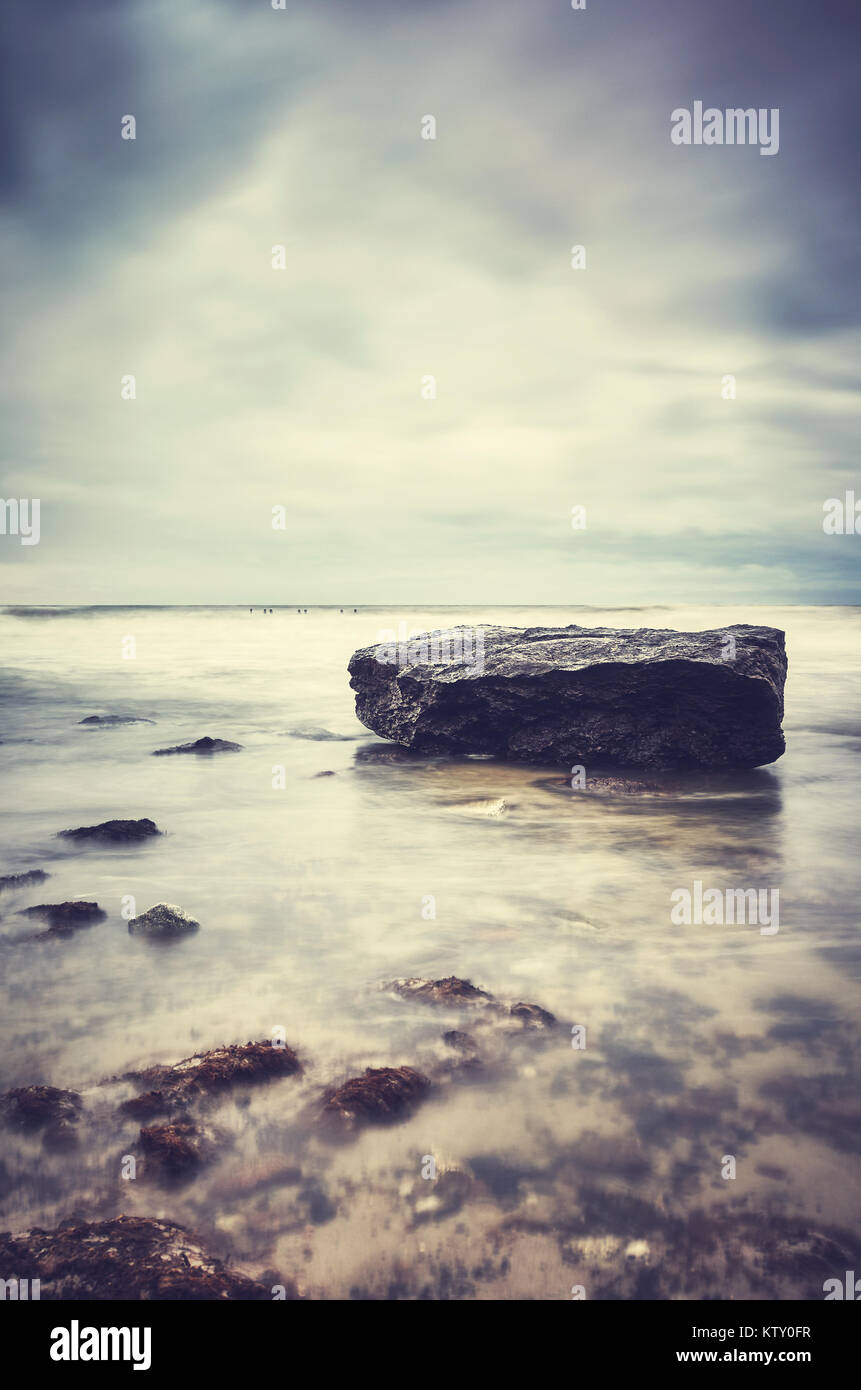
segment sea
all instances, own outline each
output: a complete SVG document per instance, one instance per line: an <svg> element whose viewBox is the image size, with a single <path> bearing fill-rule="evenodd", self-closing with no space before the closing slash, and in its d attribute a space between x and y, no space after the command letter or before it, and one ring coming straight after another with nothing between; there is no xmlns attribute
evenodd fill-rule
<svg viewBox="0 0 861 1390"><path fill-rule="evenodd" d="M240 1270L320 1299L822 1298L824 1281L858 1267L861 1196L859 829L861 813L861 609L844 607L375 608L344 607L10 607L0 610L0 876L44 869L47 882L0 893L0 1091L40 1083L78 1091L84 1100L76 1147L54 1153L35 1134L0 1128L0 1229L19 1231L128 1213L179 1221ZM488 624L721 630L742 622L773 625L787 633L786 753L774 764L743 773L664 777L630 793L573 786L570 771L470 757L405 758L357 720L346 664L355 650L399 633ZM215 1155L190 1182L165 1186L140 1161L139 1124L117 1113L129 1071L230 1043L284 1037L302 1061L303 1074L228 1095L206 1115ZM442 1034L472 1028L471 1010L405 999L387 987L396 978L464 978L504 1003L535 1003L555 1017L556 1027L499 1034L488 1066L447 1066L457 1054ZM371 1067L407 1065L439 1079L423 1104L404 1120L334 1141L317 1123L328 1090ZM779 903L779 927L672 920L674 893L766 889ZM107 917L70 935L36 940L29 905L95 900ZM103 846L57 838L67 828L147 816L164 833L140 845ZM201 930L167 943L129 933L128 918L160 902L182 906ZM153 757L153 751L209 736L241 744L241 752ZM130 717L141 722L88 725L91 715Z"/></svg>

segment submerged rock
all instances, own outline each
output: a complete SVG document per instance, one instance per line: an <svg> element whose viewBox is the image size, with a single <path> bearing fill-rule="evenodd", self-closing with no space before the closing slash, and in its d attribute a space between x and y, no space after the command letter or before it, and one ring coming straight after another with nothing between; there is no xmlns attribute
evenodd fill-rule
<svg viewBox="0 0 861 1390"><path fill-rule="evenodd" d="M410 1066L397 1067L367 1068L361 1076L352 1078L327 1096L323 1111L323 1119L341 1124L349 1130L363 1124L387 1124L406 1117L424 1098L431 1087L430 1079Z"/></svg>
<svg viewBox="0 0 861 1390"><path fill-rule="evenodd" d="M535 1004L519 1002L510 1008L510 1015L519 1020L527 1030L541 1030L555 1027L557 1021L554 1016L548 1011Z"/></svg>
<svg viewBox="0 0 861 1390"><path fill-rule="evenodd" d="M242 745L228 741L204 736L192 743L174 746L169 748L154 750L152 756L162 756L187 753L196 754L211 754L223 751L241 751Z"/></svg>
<svg viewBox="0 0 861 1390"><path fill-rule="evenodd" d="M386 644L360 649L348 663L358 718L377 734L420 753L486 753L500 758L567 766L669 768L750 768L774 761L783 754L783 692L787 667L782 631L744 624L698 633L645 629L586 628L572 625L554 628L484 628L480 647L471 628L458 628L447 634L426 634L398 649ZM457 654L446 660L429 659L427 653L440 651Z"/></svg>
<svg viewBox="0 0 861 1390"><path fill-rule="evenodd" d="M29 939L37 940L49 937L67 936L79 928L90 926L106 919L107 914L94 902L74 900L57 904L41 904L21 910L20 915L47 920L49 929Z"/></svg>
<svg viewBox="0 0 861 1390"><path fill-rule="evenodd" d="M11 1090L0 1097L0 1112L8 1125L30 1134L41 1130L43 1147L49 1150L63 1152L77 1146L78 1138L76 1128L82 1105L79 1093L43 1085L32 1085Z"/></svg>
<svg viewBox="0 0 861 1390"><path fill-rule="evenodd" d="M347 742L354 741L361 735L347 735L334 732L325 728L311 725L302 725L286 730L287 736L311 741L330 742Z"/></svg>
<svg viewBox="0 0 861 1390"><path fill-rule="evenodd" d="M127 1101L120 1107L124 1112L143 1118L184 1106L197 1097L216 1094L237 1085L257 1084L268 1080L301 1072L302 1067L294 1051L289 1046L277 1047L267 1041L228 1045L189 1057L172 1066L156 1066L128 1074L123 1079L147 1086L147 1091Z"/></svg>
<svg viewBox="0 0 861 1390"><path fill-rule="evenodd" d="M481 1005L485 1015L477 1021L486 1026L508 1026L508 1019L516 1020L523 1028L533 1031L552 1029L557 1022L553 1014L535 1003L517 1002L510 1006L466 980L453 976L435 980L426 980L417 977L395 980L383 986L405 998L417 1000L423 1003L457 1006ZM475 1040L468 1034L454 1030L444 1034L444 1042L459 1051L475 1050Z"/></svg>
<svg viewBox="0 0 861 1390"><path fill-rule="evenodd" d="M161 834L154 822L148 818L132 820L113 820L96 825L65 830L57 833L59 837L79 840L94 839L114 843L135 842Z"/></svg>
<svg viewBox="0 0 861 1390"><path fill-rule="evenodd" d="M76 1092L45 1085L32 1085L13 1089L0 1096L0 1110L8 1123L16 1125L26 1130L35 1130L50 1124L65 1122L77 1122L82 1103L80 1095Z"/></svg>
<svg viewBox="0 0 861 1390"><path fill-rule="evenodd" d="M178 1180L191 1177L200 1167L214 1156L215 1148L210 1138L188 1119L179 1119L173 1123L141 1128L139 1142L146 1161L146 1171L168 1180Z"/></svg>
<svg viewBox="0 0 861 1390"><path fill-rule="evenodd" d="M154 720L142 717L119 715L92 715L79 721L79 725L93 727L110 727L140 723L155 724Z"/></svg>
<svg viewBox="0 0 861 1390"><path fill-rule="evenodd" d="M420 1179L414 1186L409 1197L415 1224L430 1220L438 1220L457 1213L471 1193L474 1181L468 1172L459 1168L451 1168L443 1171L434 1179Z"/></svg>
<svg viewBox="0 0 861 1390"><path fill-rule="evenodd" d="M470 981L451 976L435 980L427 980L415 977L394 980L384 987L406 998L417 999L423 1002L444 1004L451 1003L459 1005L465 1003L495 1003L493 996L473 985Z"/></svg>
<svg viewBox="0 0 861 1390"><path fill-rule="evenodd" d="M0 892L24 888L41 884L49 878L50 874L42 870L32 870L0 877Z"/></svg>
<svg viewBox="0 0 861 1390"><path fill-rule="evenodd" d="M115 1219L46 1231L38 1228L22 1234L0 1233L0 1268L14 1270L16 1278L39 1279L41 1299L61 1300L270 1300L273 1291L225 1266L224 1262L211 1256L194 1236L176 1223L148 1218L121 1216Z"/></svg>
<svg viewBox="0 0 861 1390"><path fill-rule="evenodd" d="M170 904L158 904L128 921L128 932L135 935L174 936L185 934L199 930L200 924L181 907Z"/></svg>

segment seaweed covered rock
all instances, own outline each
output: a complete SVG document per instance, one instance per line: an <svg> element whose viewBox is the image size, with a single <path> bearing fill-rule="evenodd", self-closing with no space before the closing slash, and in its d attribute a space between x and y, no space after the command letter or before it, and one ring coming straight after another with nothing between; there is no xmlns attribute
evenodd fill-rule
<svg viewBox="0 0 861 1390"><path fill-rule="evenodd" d="M170 1181L178 1181L192 1177L200 1167L214 1157L216 1149L211 1136L204 1132L189 1119L180 1119L171 1123L141 1128L139 1142L146 1164L146 1172Z"/></svg>
<svg viewBox="0 0 861 1390"><path fill-rule="evenodd" d="M81 1096L76 1092L45 1085L32 1085L10 1090L0 1097L0 1113L7 1125L29 1134L41 1132L43 1148L62 1153L76 1147L78 1142L76 1127L82 1107Z"/></svg>
<svg viewBox="0 0 861 1390"><path fill-rule="evenodd" d="M39 1279L42 1300L270 1300L272 1290L227 1267L222 1261L211 1256L193 1235L174 1222L142 1217L121 1216L112 1220L67 1226L48 1231L37 1228L21 1234L0 1233L0 1268L15 1271L16 1278ZM288 1296L295 1296L295 1286L288 1286Z"/></svg>
<svg viewBox="0 0 861 1390"><path fill-rule="evenodd" d="M152 1067L125 1075L123 1079L146 1086L146 1090L122 1104L121 1109L126 1113L143 1118L185 1107L197 1098L214 1095L236 1086L252 1085L301 1072L299 1059L291 1048L266 1041L228 1045L184 1059L175 1065Z"/></svg>
<svg viewBox="0 0 861 1390"><path fill-rule="evenodd" d="M409 1115L426 1096L431 1087L431 1082L426 1076L409 1066L397 1067L367 1068L361 1076L352 1078L328 1095L323 1110L323 1119L350 1130L364 1124L381 1124L392 1123Z"/></svg>

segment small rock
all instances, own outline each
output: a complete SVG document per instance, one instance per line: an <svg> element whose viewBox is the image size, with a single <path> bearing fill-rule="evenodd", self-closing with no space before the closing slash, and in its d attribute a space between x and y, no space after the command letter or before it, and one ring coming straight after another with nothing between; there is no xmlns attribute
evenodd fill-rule
<svg viewBox="0 0 861 1390"><path fill-rule="evenodd" d="M417 999L423 1002L449 1004L495 1003L493 996L474 986L470 981L451 976L435 980L416 978L399 979L391 982L385 987L406 998Z"/></svg>
<svg viewBox="0 0 861 1390"><path fill-rule="evenodd" d="M443 1034L443 1040L447 1045L464 1054L472 1054L478 1051L477 1045L474 1039L469 1033L459 1030L450 1030Z"/></svg>
<svg viewBox="0 0 861 1390"><path fill-rule="evenodd" d="M510 802L504 797L452 803L445 808L460 814L483 818L499 819L505 816L512 807Z"/></svg>
<svg viewBox="0 0 861 1390"><path fill-rule="evenodd" d="M0 892L34 886L43 882L51 875L41 870L32 870L16 874L4 876L0 876Z"/></svg>
<svg viewBox="0 0 861 1390"><path fill-rule="evenodd" d="M0 1108L7 1122L28 1131L33 1131L49 1125L73 1124L77 1122L82 1103L79 1093L45 1085L31 1085L26 1087L16 1088L0 1096Z"/></svg>
<svg viewBox="0 0 861 1390"><path fill-rule="evenodd" d="M323 1120L335 1120L350 1129L364 1123L373 1124L391 1123L408 1115L425 1096L432 1086L430 1080L410 1066L398 1067L367 1068L363 1075L352 1078L328 1096L323 1111Z"/></svg>
<svg viewBox="0 0 861 1390"><path fill-rule="evenodd" d="M162 756L187 753L205 755L223 751L240 751L243 746L239 744L228 741L205 736L192 743L174 746L169 748L154 750L152 756Z"/></svg>
<svg viewBox="0 0 861 1390"><path fill-rule="evenodd" d="M354 741L359 735L342 735L321 727L310 725L303 725L286 730L287 736L314 741L341 742Z"/></svg>
<svg viewBox="0 0 861 1390"><path fill-rule="evenodd" d="M49 930L38 934L31 939L38 940L50 937L67 936L79 928L90 926L105 919L107 915L95 902L75 900L57 904L41 904L22 910L20 914L30 917L42 918L49 923Z"/></svg>
<svg viewBox="0 0 861 1390"><path fill-rule="evenodd" d="M190 1177L206 1162L214 1156L214 1145L191 1120L178 1120L173 1123L142 1128L140 1132L140 1144L147 1163L147 1170L168 1179L177 1179Z"/></svg>
<svg viewBox="0 0 861 1390"><path fill-rule="evenodd" d="M79 721L79 725L94 727L111 727L121 725L140 723L155 724L154 720L142 717L116 715L92 715Z"/></svg>
<svg viewBox="0 0 861 1390"><path fill-rule="evenodd" d="M59 837L82 840L93 839L114 843L124 843L138 841L161 834L154 822L148 818L133 820L113 820L96 825L65 830L57 833Z"/></svg>
<svg viewBox="0 0 861 1390"><path fill-rule="evenodd" d="M181 907L169 904L158 904L128 921L128 932L137 935L174 936L190 933L199 929L200 924Z"/></svg>
<svg viewBox="0 0 861 1390"><path fill-rule="evenodd" d="M510 1010L511 1016L520 1020L525 1028L531 1030L547 1029L555 1027L557 1021L553 1015L548 1011L535 1004L521 1002L512 1006Z"/></svg>

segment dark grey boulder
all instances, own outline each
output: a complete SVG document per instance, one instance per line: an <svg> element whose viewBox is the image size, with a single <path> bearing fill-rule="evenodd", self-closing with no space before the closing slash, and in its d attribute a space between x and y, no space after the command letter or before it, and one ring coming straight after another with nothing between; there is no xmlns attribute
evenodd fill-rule
<svg viewBox="0 0 861 1390"><path fill-rule="evenodd" d="M620 630L573 626L552 628L458 628L358 650L348 663L358 718L376 733L420 754L486 754L505 759L560 766L670 768L750 768L775 761L783 752L783 692L787 667L783 632L770 627L739 625L698 633L645 629Z"/></svg>
<svg viewBox="0 0 861 1390"><path fill-rule="evenodd" d="M48 923L48 929L31 939L36 940L70 935L79 928L86 927L105 920L107 915L94 901L72 900L61 903L51 904L39 904L22 910L20 915L43 919Z"/></svg>
<svg viewBox="0 0 861 1390"><path fill-rule="evenodd" d="M175 936L197 931L201 925L181 907L170 904L158 904L128 921L128 932L134 935Z"/></svg>
<svg viewBox="0 0 861 1390"><path fill-rule="evenodd" d="M21 889L40 884L49 878L50 874L42 870L31 870L16 874L0 876L0 892L17 889Z"/></svg>
<svg viewBox="0 0 861 1390"><path fill-rule="evenodd" d="M59 837L77 840L98 840L110 843L124 843L140 841L161 834L154 822L148 818L133 820L113 820L96 825L64 830L58 833Z"/></svg>
<svg viewBox="0 0 861 1390"><path fill-rule="evenodd" d="M241 751L242 745L228 741L204 736L194 742L158 750L154 750L153 756L164 756L176 754L188 754L207 755L223 751Z"/></svg>

